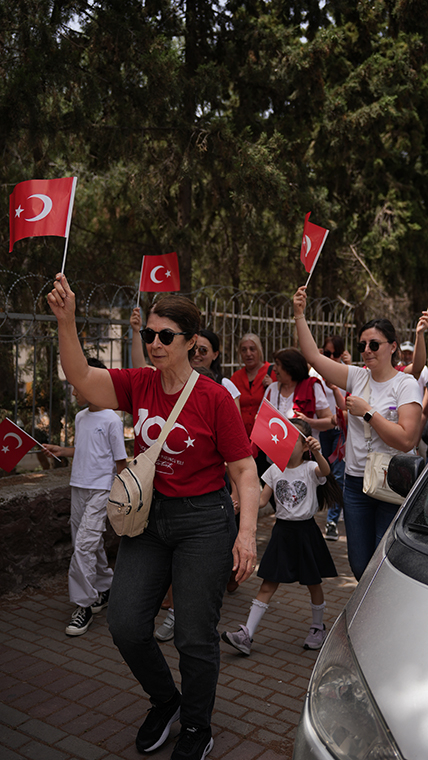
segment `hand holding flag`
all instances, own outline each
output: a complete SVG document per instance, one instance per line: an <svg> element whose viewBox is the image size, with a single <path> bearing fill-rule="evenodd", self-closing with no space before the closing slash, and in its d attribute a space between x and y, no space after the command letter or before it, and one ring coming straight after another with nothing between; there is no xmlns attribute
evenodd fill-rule
<svg viewBox="0 0 428 760"><path fill-rule="evenodd" d="M300 259L304 265L306 270L310 274L306 283L307 285L317 262L322 249L328 234L329 230L323 228L310 222L309 219L311 212L306 214L305 219L302 240Z"/></svg>
<svg viewBox="0 0 428 760"><path fill-rule="evenodd" d="M0 425L0 467L10 473L28 451L36 445L43 447L37 440L30 436L9 419L5 418Z"/></svg>
<svg viewBox="0 0 428 760"><path fill-rule="evenodd" d="M299 436L303 434L268 401L264 399L260 407L250 438L259 448L263 450L282 471L286 468Z"/></svg>

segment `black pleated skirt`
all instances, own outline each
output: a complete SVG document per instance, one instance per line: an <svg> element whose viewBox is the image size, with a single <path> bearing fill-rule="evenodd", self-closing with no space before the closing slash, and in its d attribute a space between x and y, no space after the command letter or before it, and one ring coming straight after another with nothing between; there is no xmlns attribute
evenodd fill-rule
<svg viewBox="0 0 428 760"><path fill-rule="evenodd" d="M334 563L326 543L318 526L313 517L307 520L299 521L292 521L277 519L273 529L271 537L260 564L258 576L270 582L287 583L298 582L303 585L316 585L322 583L322 578L336 577L337 573Z"/></svg>

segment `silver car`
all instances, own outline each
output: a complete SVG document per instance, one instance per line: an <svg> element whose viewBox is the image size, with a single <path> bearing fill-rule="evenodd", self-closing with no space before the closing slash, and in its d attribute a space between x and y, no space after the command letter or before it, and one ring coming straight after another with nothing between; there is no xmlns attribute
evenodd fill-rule
<svg viewBox="0 0 428 760"><path fill-rule="evenodd" d="M387 480L395 490L403 495L408 494L393 523L385 535L351 598L329 634L315 664L299 725L292 760L428 760L428 469L421 458L398 455L391 460Z"/></svg>

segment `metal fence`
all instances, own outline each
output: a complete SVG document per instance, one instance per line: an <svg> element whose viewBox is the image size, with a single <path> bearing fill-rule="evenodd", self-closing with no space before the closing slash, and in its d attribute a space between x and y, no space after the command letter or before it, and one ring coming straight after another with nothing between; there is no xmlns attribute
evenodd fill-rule
<svg viewBox="0 0 428 760"><path fill-rule="evenodd" d="M45 303L53 282L32 274L23 275L0 269L0 359L3 368L1 385L2 397L0 404L2 417L7 416L31 429L33 436L43 428L46 440L58 440L58 431L66 446L71 432L75 409L71 403L71 392L59 363L56 320ZM240 338L249 331L260 336L266 359L270 360L276 349L297 345L293 315L292 302L280 293L251 293L220 287L209 287L187 294L200 307L203 325L220 335L223 374L228 377L240 366L237 349ZM109 367L131 367L131 333L129 319L132 309L136 305L138 293L134 288L111 283L70 282L76 296L78 333L83 348L88 355L98 357ZM318 345L322 345L325 337L332 334L342 334L348 350L352 353L355 329L353 307L339 302L330 302L323 299L308 302L307 319ZM149 305L148 296L141 294L143 313Z"/></svg>

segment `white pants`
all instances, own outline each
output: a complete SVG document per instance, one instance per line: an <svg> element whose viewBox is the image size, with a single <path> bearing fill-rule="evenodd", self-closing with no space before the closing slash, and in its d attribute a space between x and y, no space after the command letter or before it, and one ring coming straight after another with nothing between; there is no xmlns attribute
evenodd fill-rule
<svg viewBox="0 0 428 760"><path fill-rule="evenodd" d="M71 529L72 543L74 551L71 559L68 576L70 601L79 606L88 607L94 604L99 594L109 589L112 583L113 571L108 565L103 538L107 518L106 507L109 491L103 490L88 489L71 486Z"/></svg>

